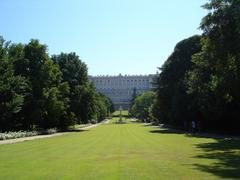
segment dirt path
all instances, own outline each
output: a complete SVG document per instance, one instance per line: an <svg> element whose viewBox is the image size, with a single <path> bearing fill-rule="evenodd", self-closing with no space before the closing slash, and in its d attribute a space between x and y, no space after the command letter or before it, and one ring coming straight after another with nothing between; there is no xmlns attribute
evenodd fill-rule
<svg viewBox="0 0 240 180"><path fill-rule="evenodd" d="M73 133L71 132L61 132L63 133L58 133L47 135L42 135L27 137L13 139L3 140L0 141L0 145L5 144L10 144L26 141L38 139L48 138L51 137L60 136L66 134ZM102 124L106 124L109 123L110 119L107 119L99 123L91 125L84 127L78 129L80 130L87 130L98 126Z"/></svg>

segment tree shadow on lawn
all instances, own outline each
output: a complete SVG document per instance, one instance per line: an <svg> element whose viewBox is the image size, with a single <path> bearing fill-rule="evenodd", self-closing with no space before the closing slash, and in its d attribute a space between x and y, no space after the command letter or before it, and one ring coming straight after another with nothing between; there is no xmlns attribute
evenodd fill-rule
<svg viewBox="0 0 240 180"><path fill-rule="evenodd" d="M198 169L202 171L211 173L218 176L222 178L234 178L239 179L240 177L240 140L238 139L230 139L226 138L228 139L216 139L217 142L210 143L206 143L198 144L197 147L205 152L201 155L195 156L195 158L206 159L210 159L215 160L215 162L209 165L198 164L194 164L194 166Z"/></svg>
<svg viewBox="0 0 240 180"><path fill-rule="evenodd" d="M69 129L67 130L63 130L59 132L86 132L90 130L86 129Z"/></svg>
<svg viewBox="0 0 240 180"><path fill-rule="evenodd" d="M169 134L186 134L187 136L187 132L181 130L171 129L154 129L156 130L151 130L148 132L153 133Z"/></svg>
<svg viewBox="0 0 240 180"><path fill-rule="evenodd" d="M240 138L233 138L235 137L217 135L205 133L200 133L192 134L182 130L168 129L158 129L149 131L151 133L174 134L185 134L186 137L210 138L215 140L215 142L207 143L201 143L196 145L197 148L202 150L203 152L202 154L194 157L194 158L199 159L210 159L216 161L212 163L207 165L198 163L199 164L193 164L194 167L199 170L202 171L206 172L211 173L221 178L227 178L240 179Z"/></svg>
<svg viewBox="0 0 240 180"><path fill-rule="evenodd" d="M170 128L166 127L160 128L156 127L156 129L148 131L151 133L155 133L168 134L183 134L187 137L205 138L222 139L239 139L240 141L240 137L238 136L223 135L211 133L199 132L193 133L190 131L183 130L179 129Z"/></svg>

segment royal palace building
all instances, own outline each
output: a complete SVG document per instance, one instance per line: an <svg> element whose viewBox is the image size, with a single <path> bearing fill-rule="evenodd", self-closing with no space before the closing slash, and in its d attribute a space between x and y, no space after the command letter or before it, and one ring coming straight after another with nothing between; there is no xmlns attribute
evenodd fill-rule
<svg viewBox="0 0 240 180"><path fill-rule="evenodd" d="M153 80L155 76L156 75L124 75L124 76L120 74L121 75L115 76L90 76L90 81L91 81L95 84L97 91L107 96L113 101L115 109L119 109L121 107L124 109L128 109L130 105L135 90L136 94L141 94L147 91L150 91L153 87Z"/></svg>

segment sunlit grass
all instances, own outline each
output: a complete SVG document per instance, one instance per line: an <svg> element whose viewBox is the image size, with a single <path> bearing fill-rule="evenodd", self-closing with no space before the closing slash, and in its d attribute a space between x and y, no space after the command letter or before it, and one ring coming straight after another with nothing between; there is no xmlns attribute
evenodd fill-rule
<svg viewBox="0 0 240 180"><path fill-rule="evenodd" d="M128 123L126 124L116 124L117 118L113 118L110 123L99 126L90 130L76 133L72 133L61 136L38 140L31 141L8 145L0 145L0 179L6 180L23 179L87 179L94 179L98 180L107 179L111 180L120 179L126 180L131 179L143 180L176 179L204 179L239 178L240 163L239 159L240 155L239 140L232 141L228 140L221 140L210 138L206 138L192 137L181 133L152 127L141 124Z"/></svg>
<svg viewBox="0 0 240 180"><path fill-rule="evenodd" d="M122 115L124 116L128 116L129 114L130 113L126 110L122 110ZM115 111L113 114L113 116L120 116L120 111Z"/></svg>

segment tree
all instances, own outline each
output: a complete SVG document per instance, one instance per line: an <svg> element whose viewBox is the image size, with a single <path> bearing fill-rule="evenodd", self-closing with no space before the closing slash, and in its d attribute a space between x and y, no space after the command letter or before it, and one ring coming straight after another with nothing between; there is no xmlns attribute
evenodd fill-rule
<svg viewBox="0 0 240 180"><path fill-rule="evenodd" d="M80 60L79 56L78 56L74 53L62 53L59 55L53 55L52 57L53 61L57 63L59 66L63 74L63 79L67 82L69 83L71 91L73 91L75 86L80 85L86 85L88 82L88 76L87 67L85 63Z"/></svg>
<svg viewBox="0 0 240 180"><path fill-rule="evenodd" d="M67 82L63 82L62 75L62 73L59 68L57 64L53 64L55 63L51 60L48 60L43 66L43 72L42 76L44 77L45 81L45 85L43 89L43 94L44 108L43 106L44 113L43 120L40 125L45 128L57 127L62 129L66 129L68 126L73 125L75 120L70 111L69 110L69 86Z"/></svg>
<svg viewBox="0 0 240 180"><path fill-rule="evenodd" d="M137 97L138 96L136 86L135 88L134 86L133 91L130 104L129 113L129 114L134 115L132 111L132 108L134 104L134 102Z"/></svg>
<svg viewBox="0 0 240 180"><path fill-rule="evenodd" d="M151 91L144 93L136 98L131 109L131 111L135 117L139 118L140 120L146 122L144 121L150 122L150 108L154 101L155 97L155 93Z"/></svg>
<svg viewBox="0 0 240 180"><path fill-rule="evenodd" d="M108 97L104 95L103 95L105 98L105 100L104 100L108 110L109 114L108 115L112 114L115 110L114 105L111 99Z"/></svg>
<svg viewBox="0 0 240 180"><path fill-rule="evenodd" d="M87 67L85 63L83 63L75 53L71 53L67 54L66 53L62 53L59 55L54 55L52 58L54 62L58 64L63 74L63 77L64 81L68 82L68 83L70 87L70 111L76 116L78 123L87 123L94 117L95 109L95 104L94 106L95 101L96 91L94 87L89 83L87 72Z"/></svg>
<svg viewBox="0 0 240 180"><path fill-rule="evenodd" d="M9 47L10 43L5 41L1 36L0 39L0 74L1 72L0 81L0 130L6 131L7 130L17 129L21 127L21 118L17 118L22 110L23 104L24 104L24 100L27 90L28 85L26 79L20 76L15 76L14 74L14 70L9 53Z"/></svg>
<svg viewBox="0 0 240 180"><path fill-rule="evenodd" d="M68 105L68 98L66 95L68 91L68 84L63 82L62 73L59 68L49 57L47 51L47 46L40 44L38 40L31 40L28 44L24 46L20 45L13 45L11 49L11 54L15 56L13 62L15 70L15 74L25 77L28 81L30 85L30 91L25 98L23 109L23 116L25 120L25 128L29 129L36 125L42 128L59 127L61 126L59 120L61 119L63 122L63 117L67 115L66 109ZM72 124L65 123L61 123L67 125ZM66 122L70 120L65 119Z"/></svg>
<svg viewBox="0 0 240 180"><path fill-rule="evenodd" d="M236 132L239 125L240 92L239 94L240 86L240 28L240 1L236 0L212 0L203 6L205 9L209 10L209 14L202 19L201 28L204 31L202 39L202 50L198 54L194 55L193 60L195 68L189 72L188 83L188 92L194 99L194 109L198 109L198 116L205 128L233 131L235 128Z"/></svg>
<svg viewBox="0 0 240 180"><path fill-rule="evenodd" d="M68 126L73 125L78 121L78 123L87 123L91 121L97 122L102 120L113 111L113 105L110 99L103 95L99 94L93 84L89 82L88 77L86 64L81 61L78 56L74 53L56 55L50 58L47 50L47 46L42 44L37 40L32 40L27 44L13 44L6 42L0 36L0 70L1 74L0 79L0 131L7 130L25 129L27 130L39 128L45 129L50 128L66 129Z"/></svg>
<svg viewBox="0 0 240 180"><path fill-rule="evenodd" d="M152 111L156 116L155 119L157 119L163 123L168 123L174 125L180 126L184 126L184 121L189 121L192 115L192 111L189 111L189 105L191 101L191 98L186 92L187 89L185 83L185 79L187 72L193 68L193 64L191 60L194 54L200 51L200 36L193 36L189 38L184 40L183 40L176 45L173 52L160 69L161 71L156 81L156 86L157 102L155 102Z"/></svg>
<svg viewBox="0 0 240 180"><path fill-rule="evenodd" d="M98 121L100 121L104 119L104 118L108 116L112 113L114 112L114 107L113 103L110 98L104 95L105 94L98 93L97 98L97 110L98 118L97 116Z"/></svg>

